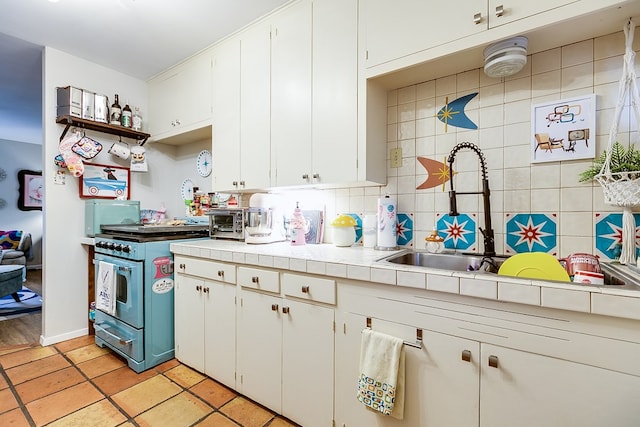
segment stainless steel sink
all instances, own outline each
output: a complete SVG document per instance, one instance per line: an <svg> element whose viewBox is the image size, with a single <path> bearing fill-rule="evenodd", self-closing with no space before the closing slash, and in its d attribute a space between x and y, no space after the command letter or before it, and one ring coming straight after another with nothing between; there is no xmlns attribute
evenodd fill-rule
<svg viewBox="0 0 640 427"><path fill-rule="evenodd" d="M387 257L380 261L396 264L403 265L427 267L452 271L480 271L497 272L500 266L505 259L497 256L489 258L474 254L456 253L442 253L436 254L418 251L410 251Z"/></svg>
<svg viewBox="0 0 640 427"><path fill-rule="evenodd" d="M624 265L617 263L600 263L601 269L604 274L604 286L616 286L616 288L640 291L640 269L634 266Z"/></svg>

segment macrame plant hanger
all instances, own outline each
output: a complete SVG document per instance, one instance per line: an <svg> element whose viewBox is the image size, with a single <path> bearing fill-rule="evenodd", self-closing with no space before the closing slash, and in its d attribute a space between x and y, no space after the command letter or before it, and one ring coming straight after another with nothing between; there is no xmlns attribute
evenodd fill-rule
<svg viewBox="0 0 640 427"><path fill-rule="evenodd" d="M636 224L631 208L640 205L640 171L622 172L611 172L611 165L612 149L618 133L618 126L627 95L630 97L630 104L636 116L636 123L640 126L640 97L636 80L636 75L634 67L635 53L632 48L635 26L630 18L623 29L625 36L625 50L622 76L619 83L618 101L612 121L606 153L606 158L599 174L595 177L603 189L605 203L623 208L622 248L619 263L624 264L635 263L636 245Z"/></svg>

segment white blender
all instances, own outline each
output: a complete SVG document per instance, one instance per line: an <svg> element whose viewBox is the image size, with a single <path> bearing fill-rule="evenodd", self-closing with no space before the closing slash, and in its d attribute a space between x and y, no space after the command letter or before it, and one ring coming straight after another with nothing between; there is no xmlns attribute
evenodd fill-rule
<svg viewBox="0 0 640 427"><path fill-rule="evenodd" d="M263 244L287 240L283 213L281 207L283 202L276 194L256 193L250 197L249 204L247 211L247 225L245 228L245 242L252 244Z"/></svg>

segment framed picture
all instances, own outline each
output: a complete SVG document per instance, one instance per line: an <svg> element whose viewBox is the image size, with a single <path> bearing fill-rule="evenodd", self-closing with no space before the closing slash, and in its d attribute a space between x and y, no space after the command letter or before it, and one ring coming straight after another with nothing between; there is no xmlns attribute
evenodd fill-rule
<svg viewBox="0 0 640 427"><path fill-rule="evenodd" d="M594 94L565 99L532 106L531 162L535 163L594 158L595 154L596 128L595 104L596 98Z"/></svg>
<svg viewBox="0 0 640 427"><path fill-rule="evenodd" d="M32 210L42 210L43 202L43 193L44 185L41 171L21 170L18 173L19 189L18 208L23 211Z"/></svg>
<svg viewBox="0 0 640 427"><path fill-rule="evenodd" d="M79 179L80 198L111 198L130 199L130 169L118 166L111 165L89 164L85 163L83 175Z"/></svg>

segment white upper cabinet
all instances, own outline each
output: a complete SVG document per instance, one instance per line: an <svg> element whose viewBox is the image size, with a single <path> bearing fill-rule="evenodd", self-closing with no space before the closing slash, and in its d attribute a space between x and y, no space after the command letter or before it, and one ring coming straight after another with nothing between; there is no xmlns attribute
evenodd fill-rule
<svg viewBox="0 0 640 427"><path fill-rule="evenodd" d="M277 167L275 186L301 185L308 182L311 166L312 52L312 6L310 1L300 1L274 15L272 28L271 99L271 140Z"/></svg>
<svg viewBox="0 0 640 427"><path fill-rule="evenodd" d="M210 135L210 129L212 110L211 86L212 82L212 68L210 51L205 51L190 59L149 80L149 112L148 116L149 130L152 140L170 144L178 144L187 143Z"/></svg>
<svg viewBox="0 0 640 427"><path fill-rule="evenodd" d="M489 0L488 16L489 26L490 28L498 26L542 12L550 10L566 5L579 2L581 0L547 0L525 1L509 0L505 1L499 0Z"/></svg>
<svg viewBox="0 0 640 427"><path fill-rule="evenodd" d="M457 0L454 5L445 1L404 0L398 3L386 0L367 0L360 2L362 33L364 34L365 56L366 67L374 66L418 52L435 46L485 30L487 26L486 21L476 23L475 16L486 17L487 0Z"/></svg>
<svg viewBox="0 0 640 427"><path fill-rule="evenodd" d="M313 5L313 72L312 151L312 168L309 172L313 183L347 183L356 181L358 168L357 121L357 22L358 0L314 0Z"/></svg>
<svg viewBox="0 0 640 427"><path fill-rule="evenodd" d="M232 39L216 47L212 55L213 67L212 71L213 77L212 81L213 91L212 99L213 109L213 128L212 132L213 140L213 189L217 191L232 188L232 182L240 180L240 51L240 39Z"/></svg>

